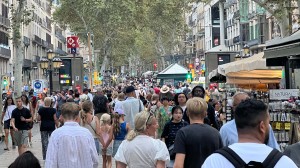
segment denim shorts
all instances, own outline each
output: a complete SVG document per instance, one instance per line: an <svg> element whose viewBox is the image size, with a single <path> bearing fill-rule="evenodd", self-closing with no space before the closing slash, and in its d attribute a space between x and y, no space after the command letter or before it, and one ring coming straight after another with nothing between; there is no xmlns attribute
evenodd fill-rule
<svg viewBox="0 0 300 168"><path fill-rule="evenodd" d="M13 129L11 125L10 127L10 119L5 121L4 122L4 129Z"/></svg>
<svg viewBox="0 0 300 168"><path fill-rule="evenodd" d="M114 157L117 152L119 147L123 140L114 140L113 147L113 151L112 156Z"/></svg>

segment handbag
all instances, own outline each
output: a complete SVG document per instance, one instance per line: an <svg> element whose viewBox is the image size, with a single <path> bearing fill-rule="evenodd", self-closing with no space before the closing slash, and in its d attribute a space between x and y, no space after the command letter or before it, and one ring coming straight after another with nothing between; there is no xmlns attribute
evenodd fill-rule
<svg viewBox="0 0 300 168"><path fill-rule="evenodd" d="M171 160L175 160L176 153L174 153L174 144L172 144L168 149L170 157Z"/></svg>

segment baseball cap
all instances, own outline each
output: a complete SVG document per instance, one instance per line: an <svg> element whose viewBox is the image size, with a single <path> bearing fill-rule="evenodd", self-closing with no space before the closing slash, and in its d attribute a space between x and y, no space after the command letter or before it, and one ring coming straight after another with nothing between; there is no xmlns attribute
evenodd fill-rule
<svg viewBox="0 0 300 168"><path fill-rule="evenodd" d="M120 115L125 115L123 110L121 109L117 109L114 111Z"/></svg>
<svg viewBox="0 0 300 168"><path fill-rule="evenodd" d="M126 89L126 93L130 93L136 90L135 89L133 86L128 86Z"/></svg>

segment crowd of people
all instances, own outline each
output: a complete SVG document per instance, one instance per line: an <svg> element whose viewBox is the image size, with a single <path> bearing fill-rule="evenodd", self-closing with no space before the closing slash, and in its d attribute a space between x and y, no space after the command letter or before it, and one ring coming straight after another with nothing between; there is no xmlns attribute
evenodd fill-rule
<svg viewBox="0 0 300 168"><path fill-rule="evenodd" d="M224 115L222 111L222 103L216 99L210 99L209 91L201 86L191 88L187 85L182 87L162 86L149 87L136 83L111 87L97 88L93 90L85 89L81 93L77 90L68 90L53 92L50 96L43 92L38 98L31 93L15 99L6 97L2 118L5 131L5 150L10 150L7 137L11 134L13 146L17 146L20 157L35 157L25 149L31 145L31 130L35 122L40 124L42 151L46 168L74 168L99 167L100 154L104 168L111 168L114 160L118 168L128 167L133 168L160 168L164 167L185 168L201 167L206 168L258 166L273 167L277 168L285 166L294 167L300 166L299 158L295 153L296 148L291 149L283 155L280 151L271 126L267 105L259 100L252 99L245 93L239 92L234 95L232 105L234 119L224 124ZM17 158L11 166L17 165L21 158Z"/></svg>

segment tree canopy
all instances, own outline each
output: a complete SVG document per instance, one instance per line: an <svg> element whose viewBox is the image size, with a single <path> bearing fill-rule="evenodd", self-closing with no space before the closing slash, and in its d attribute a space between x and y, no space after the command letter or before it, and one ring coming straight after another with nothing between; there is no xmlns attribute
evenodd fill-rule
<svg viewBox="0 0 300 168"><path fill-rule="evenodd" d="M141 61L150 62L155 60L159 61L160 57L167 54L172 54L174 45L177 41L177 37L184 31L184 14L188 9L188 1L176 0L137 0L135 1L129 0L61 0L61 5L56 8L53 18L59 24L70 28L72 32L77 32L81 39L86 40L86 32L93 32L94 38L95 48L101 51L101 56L99 59L107 58L115 63L115 65L127 64L129 57L135 56Z"/></svg>

